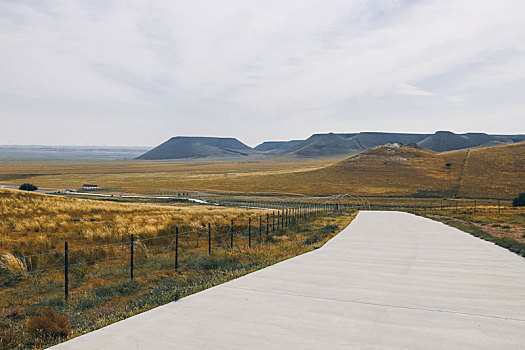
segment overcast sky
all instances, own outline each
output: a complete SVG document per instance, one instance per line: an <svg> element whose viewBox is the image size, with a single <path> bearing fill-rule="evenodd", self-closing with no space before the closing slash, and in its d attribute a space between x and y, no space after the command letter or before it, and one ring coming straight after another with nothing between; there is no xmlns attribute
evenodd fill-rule
<svg viewBox="0 0 525 350"><path fill-rule="evenodd" d="M372 131L429 132L448 130L458 132L525 133L525 0L432 0L426 1L402 0L278 0L98 1L0 0L0 144L117 145L155 145L175 135L232 136L252 146L264 140L307 138L311 133Z"/></svg>

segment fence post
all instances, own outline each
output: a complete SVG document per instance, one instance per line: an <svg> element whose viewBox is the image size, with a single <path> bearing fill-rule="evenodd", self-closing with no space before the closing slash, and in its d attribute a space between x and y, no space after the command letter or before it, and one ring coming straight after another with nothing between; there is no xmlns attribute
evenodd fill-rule
<svg viewBox="0 0 525 350"><path fill-rule="evenodd" d="M69 269L68 256L68 243L69 242L65 241L65 245L64 264L65 267L64 272L65 279L64 280L64 285L65 299L66 303L68 301L69 291L69 280L68 275Z"/></svg>
<svg viewBox="0 0 525 350"><path fill-rule="evenodd" d="M179 230L177 225L176 227L175 244L175 271L179 270L178 269L178 256L179 236Z"/></svg>
<svg viewBox="0 0 525 350"><path fill-rule="evenodd" d="M233 234L234 226L234 222L232 219L231 221L230 238L230 248L233 248Z"/></svg>
<svg viewBox="0 0 525 350"><path fill-rule="evenodd" d="M211 225L212 224L208 223L208 252L210 256L211 254Z"/></svg>
<svg viewBox="0 0 525 350"><path fill-rule="evenodd" d="M269 231L269 213L267 213L266 218L266 234L268 237Z"/></svg>
<svg viewBox="0 0 525 350"><path fill-rule="evenodd" d="M259 222L259 237L263 236L262 235L262 217L260 214L259 219L260 219Z"/></svg>
<svg viewBox="0 0 525 350"><path fill-rule="evenodd" d="M272 211L272 233L275 233L275 211Z"/></svg>
<svg viewBox="0 0 525 350"><path fill-rule="evenodd" d="M134 278L134 234L131 234L130 239L130 280L133 280Z"/></svg>
<svg viewBox="0 0 525 350"><path fill-rule="evenodd" d="M249 241L249 248L251 248L251 217L249 217L248 229Z"/></svg>

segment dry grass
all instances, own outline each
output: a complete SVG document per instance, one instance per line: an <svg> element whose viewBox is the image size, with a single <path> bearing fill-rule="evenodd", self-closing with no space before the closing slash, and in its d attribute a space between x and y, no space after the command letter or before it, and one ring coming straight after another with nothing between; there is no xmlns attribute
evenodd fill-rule
<svg viewBox="0 0 525 350"><path fill-rule="evenodd" d="M155 193L160 189L171 189L202 190L213 189L218 190L231 191L227 184L231 181L249 182L254 178L268 176L272 177L320 168L334 161L325 159L300 162L203 162L179 161L165 162L143 161L107 162L56 162L34 163L5 162L0 165L0 183L5 184L19 185L23 182L33 183L42 188L56 189L79 188L85 183L95 183L114 192L143 193Z"/></svg>
<svg viewBox="0 0 525 350"><path fill-rule="evenodd" d="M5 252L20 255L36 254L63 248L64 241L69 241L70 247L79 247L103 243L127 241L132 232L137 239L151 238L177 225L185 230L201 228L209 223L216 225L228 225L231 219L237 221L250 215L255 216L267 211L196 205L161 205L105 202L31 193L4 189L0 189L0 253Z"/></svg>
<svg viewBox="0 0 525 350"><path fill-rule="evenodd" d="M479 149L439 153L429 151L385 146L369 150L332 165L333 160L316 160L297 162L149 162L140 161L91 163L55 163L49 164L27 163L7 163L0 166L0 182L19 185L23 182L33 183L40 187L57 189L78 188L84 183L95 183L111 192L154 193L162 189L178 189L223 192L250 193L276 193L322 195L349 193L365 196L394 197L398 196L435 197L493 198L510 199L525 189L525 161L525 143Z"/></svg>
<svg viewBox="0 0 525 350"><path fill-rule="evenodd" d="M103 202L70 198L0 189L1 251L12 251L15 255L41 253L57 250L55 254L15 260L9 252L1 256L11 264L0 272L1 293L0 308L4 313L0 321L0 348L30 348L50 345L66 334L68 327L62 327L70 322L73 337L143 311L302 253L319 247L353 219L355 212L330 212L309 217L274 233L257 235L257 220L254 223L251 248L245 225L249 216L257 216L265 211L205 206L168 206ZM228 226L232 219L236 221L234 246L230 248L230 234L227 226L221 231L214 228L212 253L208 255L207 230L199 230L208 222ZM69 303L64 302L64 265L63 242L66 238L70 242L69 261ZM174 270L173 223L184 228L179 236L178 253L179 269ZM135 233L134 280L130 282L130 232ZM103 245L90 248L86 247L98 243ZM10 266L19 263L28 264L21 266ZM61 322L57 327L56 320Z"/></svg>
<svg viewBox="0 0 525 350"><path fill-rule="evenodd" d="M511 207L499 208L496 206L481 206L476 208L460 208L456 211L454 208L427 210L416 209L411 211L417 214L436 220L440 221L463 230L483 239L493 242L521 256L525 257L525 208L521 207L515 208Z"/></svg>
<svg viewBox="0 0 525 350"><path fill-rule="evenodd" d="M461 181L459 193L460 196L476 197L513 198L525 190L525 143L511 145L478 149L471 151L465 166L464 174Z"/></svg>

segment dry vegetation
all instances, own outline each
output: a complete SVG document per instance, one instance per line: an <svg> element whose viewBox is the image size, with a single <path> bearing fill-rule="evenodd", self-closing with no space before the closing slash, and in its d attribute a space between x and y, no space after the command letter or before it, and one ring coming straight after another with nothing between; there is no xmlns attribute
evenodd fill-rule
<svg viewBox="0 0 525 350"><path fill-rule="evenodd" d="M188 205L166 206L146 204L118 203L69 198L10 190L0 188L0 250L17 255L35 254L62 248L65 240L69 241L71 248L127 240L132 232L138 239L152 238L176 225L185 230L201 228L209 223L216 225L228 225L231 219L237 221L266 212L254 210L198 205Z"/></svg>
<svg viewBox="0 0 525 350"><path fill-rule="evenodd" d="M440 221L463 230L483 239L493 242L519 255L525 257L525 208L521 207L514 208L510 207L484 206L480 206L475 209L473 207L459 208L457 211L454 207L446 208L443 210L437 209L429 210L413 209L412 212L432 219Z"/></svg>
<svg viewBox="0 0 525 350"><path fill-rule="evenodd" d="M299 162L228 162L222 161L208 162L186 161L134 161L112 162L54 162L37 163L3 162L0 166L0 183L5 184L19 185L23 182L33 183L42 188L57 189L78 188L85 183L93 183L115 192L155 194L159 189L214 190L232 191L227 186L229 181L241 178L248 182L260 176L268 176L273 177L286 174L317 169L334 162L325 159Z"/></svg>
<svg viewBox="0 0 525 350"><path fill-rule="evenodd" d="M18 185L24 182L30 182L42 187L57 189L78 188L84 183L95 183L111 192L146 193L155 193L160 189L177 189L245 193L277 193L319 195L350 193L362 196L395 197L447 197L511 199L525 189L525 161L525 143L487 148L440 153L406 147L383 146L371 149L331 165L334 160L314 160L299 162L150 162L139 161L94 163L65 163L45 164L29 163L25 164L9 163L0 166L0 182Z"/></svg>
<svg viewBox="0 0 525 350"><path fill-rule="evenodd" d="M2 312L0 323L0 348L41 348L57 342L67 336L72 337L253 271L282 260L317 248L347 225L356 216L354 212L329 212L302 219L274 232L257 234L257 216L266 211L195 205L160 205L106 202L78 199L1 189L0 194L0 308ZM69 302L64 302L64 261L63 242L69 240ZM135 234L134 280L130 282L130 232ZM174 225L180 228L178 251L178 269L174 270ZM209 221L213 224L212 253L208 254L207 231L202 229ZM236 222L233 248L230 248L229 224L232 219ZM254 218L250 248L246 224L249 216ZM19 255L44 254L24 259Z"/></svg>

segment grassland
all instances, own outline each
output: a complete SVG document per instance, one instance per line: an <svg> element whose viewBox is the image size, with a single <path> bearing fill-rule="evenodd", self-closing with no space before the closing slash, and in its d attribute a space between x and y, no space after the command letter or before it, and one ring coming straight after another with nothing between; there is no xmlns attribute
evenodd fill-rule
<svg viewBox="0 0 525 350"><path fill-rule="evenodd" d="M239 221L250 216L255 217L266 213L267 211L186 204L168 205L138 204L134 203L117 203L68 198L4 189L0 189L0 250L17 255L37 254L62 248L66 239L72 247L80 247L106 243L126 241L132 233L139 239L152 238L177 226L184 230L204 228L209 223L219 226L229 225L231 220Z"/></svg>
<svg viewBox="0 0 525 350"><path fill-rule="evenodd" d="M39 314L47 308L65 316L70 325L69 336L75 336L250 272L319 247L353 219L355 212L329 212L294 221L282 229L258 231L257 217L267 211L195 205L161 205L107 202L69 198L1 189L0 194L1 222L0 259L0 307L3 311L0 323L0 347L5 348L27 348L47 346L60 340L60 335L38 331ZM64 302L64 263L63 242L69 240L69 302ZM134 280L130 282L130 233L135 233ZM174 226L181 228L177 242L178 269L174 269ZM208 253L208 237L206 228L208 222L212 223L212 252ZM247 219L253 217L253 229L248 231ZM232 219L235 223L234 237L229 230ZM26 258L16 258L21 255L33 255Z"/></svg>
<svg viewBox="0 0 525 350"><path fill-rule="evenodd" d="M386 197L445 198L449 197L510 199L525 190L525 161L525 143L441 153L404 147L383 146L368 150L342 161L326 160L313 160L302 162L148 162L141 161L92 163L59 163L49 164L27 163L8 163L0 165L0 183L18 185L24 182L31 182L40 187L53 189L78 188L84 183L95 183L113 193L123 192L152 194L164 189L178 189L220 192L260 194L275 193L286 194L323 195L350 193L365 197Z"/></svg>
<svg viewBox="0 0 525 350"><path fill-rule="evenodd" d="M440 221L449 225L470 233L475 236L494 243L507 249L521 256L525 257L525 208L521 207L515 208L510 207L502 208L495 206L480 206L475 209L471 207L456 209L452 207L441 210L439 209L428 210L416 209L408 210L414 213L431 219Z"/></svg>

